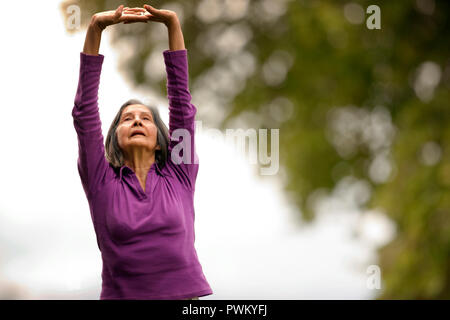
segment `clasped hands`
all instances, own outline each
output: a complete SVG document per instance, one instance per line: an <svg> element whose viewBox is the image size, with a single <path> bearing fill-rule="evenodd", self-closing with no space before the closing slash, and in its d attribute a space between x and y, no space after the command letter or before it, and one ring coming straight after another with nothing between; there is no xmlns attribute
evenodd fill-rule
<svg viewBox="0 0 450 320"><path fill-rule="evenodd" d="M125 7L121 5L115 10L96 13L92 18L92 23L103 30L110 25L121 23L127 24L131 23L140 22L147 23L148 21L152 21L164 23L167 26L178 19L175 11L161 9L157 9L149 5L145 4L143 8L137 7L133 8Z"/></svg>

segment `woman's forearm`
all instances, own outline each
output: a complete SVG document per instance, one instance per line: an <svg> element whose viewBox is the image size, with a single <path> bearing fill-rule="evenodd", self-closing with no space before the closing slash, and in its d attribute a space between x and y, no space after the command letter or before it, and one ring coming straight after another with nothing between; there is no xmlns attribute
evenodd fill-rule
<svg viewBox="0 0 450 320"><path fill-rule="evenodd" d="M101 42L102 29L98 27L98 26L95 22L95 18L93 18L90 23L87 31L83 50L83 53L91 55L98 55L99 53L100 42Z"/></svg>
<svg viewBox="0 0 450 320"><path fill-rule="evenodd" d="M171 51L180 50L184 50L185 48L184 39L182 31L180 22L179 22L178 18L174 18L167 24L169 39L169 50Z"/></svg>

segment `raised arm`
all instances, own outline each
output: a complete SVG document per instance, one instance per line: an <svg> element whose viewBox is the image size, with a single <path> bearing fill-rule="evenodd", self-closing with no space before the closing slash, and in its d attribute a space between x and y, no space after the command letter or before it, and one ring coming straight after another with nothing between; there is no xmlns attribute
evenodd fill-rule
<svg viewBox="0 0 450 320"><path fill-rule="evenodd" d="M157 9L149 5L143 5L149 14L149 21L161 22L165 24L168 30L169 44L169 50L165 50L163 53L167 76L167 95L169 102L169 134L171 139L169 145L169 164L178 172L177 176L181 182L191 190L195 190L195 182L198 171L198 159L195 149L195 141L194 137L195 129L195 117L197 109L191 102L191 95L189 91L188 57L180 22L175 12L169 10ZM184 141L185 137L190 141Z"/></svg>
<svg viewBox="0 0 450 320"><path fill-rule="evenodd" d="M99 52L102 31L108 26L122 22L146 22L148 17L137 14L146 10L142 8L125 8L121 5L116 10L103 12L94 14L88 27L83 50L80 54L80 68L78 85L73 108L72 113L75 129L77 133L79 154L78 161L78 168L83 187L88 198L92 197L106 177L108 171L109 165L105 156L101 124L98 107L98 93L101 71L104 58Z"/></svg>

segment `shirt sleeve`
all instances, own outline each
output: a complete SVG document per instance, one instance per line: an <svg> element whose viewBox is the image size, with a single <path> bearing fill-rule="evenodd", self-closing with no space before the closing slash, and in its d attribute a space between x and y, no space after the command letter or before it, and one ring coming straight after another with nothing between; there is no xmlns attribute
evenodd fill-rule
<svg viewBox="0 0 450 320"><path fill-rule="evenodd" d="M85 193L88 199L95 193L106 173L109 163L105 156L101 123L98 107L98 93L102 64L104 59L104 55L90 55L80 52L80 65L79 80L72 113L75 128L78 140L78 149L79 155L77 164L79 173Z"/></svg>
<svg viewBox="0 0 450 320"><path fill-rule="evenodd" d="M167 50L163 52L167 76L167 95L169 102L169 133L170 139L169 148L169 157L168 161L175 169L182 183L186 184L188 188L195 189L195 183L198 172L198 157L195 148L195 117L197 110L195 106L191 103L191 95L189 89L188 62L187 49L173 51ZM182 143L186 136L190 140ZM174 161L174 159L183 159L183 161ZM176 155L171 155L173 150ZM184 155L185 150L188 154ZM173 133L177 130L176 134Z"/></svg>

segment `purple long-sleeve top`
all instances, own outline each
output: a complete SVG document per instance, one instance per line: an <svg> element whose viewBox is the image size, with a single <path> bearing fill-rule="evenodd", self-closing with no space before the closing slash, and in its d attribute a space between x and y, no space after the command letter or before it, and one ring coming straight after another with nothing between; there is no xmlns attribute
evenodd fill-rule
<svg viewBox="0 0 450 320"><path fill-rule="evenodd" d="M181 299L209 295L213 293L205 277L194 246L194 189L199 165L194 146L194 123L196 108L191 102L191 97L188 87L188 68L187 49L171 51L167 50L163 52L167 76L167 91L169 103L169 134L171 138L174 130L181 128L187 129L191 136L192 161L184 161L178 164L170 158L171 151L178 141L170 139L169 155L166 165L161 168L155 161L149 170L144 191L132 169L125 165L119 168L113 167L106 158L98 106L98 92L101 72L104 56L80 53L80 68L79 81L72 114L78 141L78 169L84 191L88 201L103 265L101 299Z"/></svg>

